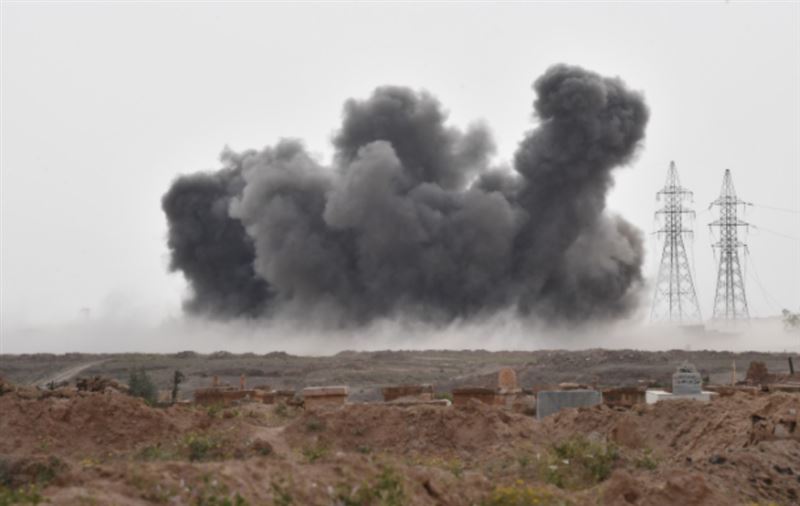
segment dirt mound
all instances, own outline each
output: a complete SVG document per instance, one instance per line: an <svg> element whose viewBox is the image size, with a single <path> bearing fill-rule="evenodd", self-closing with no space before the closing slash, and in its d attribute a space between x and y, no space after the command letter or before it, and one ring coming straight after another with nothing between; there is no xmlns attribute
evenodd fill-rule
<svg viewBox="0 0 800 506"><path fill-rule="evenodd" d="M181 415L180 408L164 410L149 407L140 399L112 391L104 393L81 393L69 398L53 396L32 399L17 392L0 396L0 435L0 454L49 455L81 454L87 456L131 449L143 443L159 440L179 433L187 425L181 421L187 418Z"/></svg>
<svg viewBox="0 0 800 506"><path fill-rule="evenodd" d="M645 445L655 450L671 453L678 459L691 458L738 448L743 448L760 441L776 439L792 439L800 441L800 396L782 393L765 396L754 397L742 393L720 398L708 403L685 401L660 402L654 405L640 405L632 410L614 410L604 406L583 410L566 410L546 419L542 425L543 430L557 440L576 431L601 433L621 445L632 448L639 448Z"/></svg>
<svg viewBox="0 0 800 506"><path fill-rule="evenodd" d="M399 407L388 405L347 405L335 410L307 413L287 427L286 434L291 444L299 445L315 434L319 440L346 451L357 451L365 448L386 450L406 454L414 453L425 454L473 453L493 447L513 444L521 439L530 440L535 422L531 418L511 413L477 402L472 402L465 406L457 408L427 406Z"/></svg>
<svg viewBox="0 0 800 506"><path fill-rule="evenodd" d="M706 484L719 491L735 492L735 497L749 498L755 501L776 501L780 504L794 504L800 492L800 417L800 396L780 393L756 397L739 394L705 403L689 401L669 401L625 411L613 410L603 406L582 410L567 410L546 419L539 428L546 438L558 440L577 432L593 434L615 442L623 448L651 452L653 461L659 463L659 480L670 480L675 472L701 473ZM649 485L648 497L661 497L667 492ZM652 504L673 504L666 500Z"/></svg>
<svg viewBox="0 0 800 506"><path fill-rule="evenodd" d="M614 473L603 488L601 504L608 506L628 506L632 504L639 506L672 506L680 504L686 506L726 506L730 504L730 500L710 487L701 474L695 473L677 472L662 483L656 483L651 480L633 477L630 473L621 470Z"/></svg>

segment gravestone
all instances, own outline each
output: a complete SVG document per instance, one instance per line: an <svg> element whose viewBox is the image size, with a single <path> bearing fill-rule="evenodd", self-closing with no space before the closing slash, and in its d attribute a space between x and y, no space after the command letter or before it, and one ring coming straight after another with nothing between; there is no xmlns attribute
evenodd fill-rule
<svg viewBox="0 0 800 506"><path fill-rule="evenodd" d="M540 419L555 413L565 408L573 408L594 406L602 403L602 396L600 392L593 390L571 390L567 391L539 391L536 401L536 410L537 418Z"/></svg>
<svg viewBox="0 0 800 506"><path fill-rule="evenodd" d="M519 387L517 381L517 376L515 370L511 368L503 368L498 373L498 388L500 392L519 392Z"/></svg>
<svg viewBox="0 0 800 506"><path fill-rule="evenodd" d="M676 395L695 395L702 393L702 378L696 367L687 361L684 361L673 375L672 382L672 393Z"/></svg>
<svg viewBox="0 0 800 506"><path fill-rule="evenodd" d="M702 391L702 377L695 367L687 361L684 361L673 375L673 381L672 392L667 392L662 390L648 389L645 394L645 400L647 404L654 404L658 402L669 400L695 400L703 402L707 402L717 395L715 392L707 391Z"/></svg>

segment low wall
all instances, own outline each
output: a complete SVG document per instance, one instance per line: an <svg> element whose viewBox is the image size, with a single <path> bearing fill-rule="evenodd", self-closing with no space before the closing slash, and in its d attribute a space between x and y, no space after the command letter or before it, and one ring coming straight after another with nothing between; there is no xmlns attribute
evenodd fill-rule
<svg viewBox="0 0 800 506"><path fill-rule="evenodd" d="M594 406L602 403L602 396L600 392L593 390L570 390L566 391L542 391L538 393L536 407L537 418L540 419L555 413L562 409Z"/></svg>

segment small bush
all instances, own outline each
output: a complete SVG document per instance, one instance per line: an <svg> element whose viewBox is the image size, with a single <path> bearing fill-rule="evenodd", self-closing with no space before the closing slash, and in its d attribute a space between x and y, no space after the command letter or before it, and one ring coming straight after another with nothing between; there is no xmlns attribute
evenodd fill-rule
<svg viewBox="0 0 800 506"><path fill-rule="evenodd" d="M453 398L452 393L448 392L442 392L434 394L434 399L439 400L445 399L451 402L453 402Z"/></svg>
<svg viewBox="0 0 800 506"><path fill-rule="evenodd" d="M155 445L150 445L143 448L137 453L136 458L140 460L149 461L163 461L172 459L175 457L174 453L161 446L159 443Z"/></svg>
<svg viewBox="0 0 800 506"><path fill-rule="evenodd" d="M310 447L305 447L302 451L303 456L306 458L309 463L313 463L320 459L324 457L328 454L328 449L324 446L314 446Z"/></svg>
<svg viewBox="0 0 800 506"><path fill-rule="evenodd" d="M325 421L315 417L311 417L306 423L305 427L308 432L319 432L325 429Z"/></svg>
<svg viewBox="0 0 800 506"><path fill-rule="evenodd" d="M634 464L637 468L649 470L654 470L658 467L658 463L652 454L652 449L645 449L642 455L635 460Z"/></svg>
<svg viewBox="0 0 800 506"><path fill-rule="evenodd" d="M553 446L541 464L541 469L544 481L563 489L575 490L590 487L606 479L611 474L614 464L620 456L614 444L590 441L581 435L564 441Z"/></svg>
<svg viewBox="0 0 800 506"><path fill-rule="evenodd" d="M218 459L224 457L224 449L222 444L216 437L207 435L197 434L190 434L184 440L182 444L186 450L190 461L204 461Z"/></svg>
<svg viewBox="0 0 800 506"><path fill-rule="evenodd" d="M158 399L158 394L156 386L144 369L131 371L129 379L129 391L130 395L144 399L149 405L154 405Z"/></svg>

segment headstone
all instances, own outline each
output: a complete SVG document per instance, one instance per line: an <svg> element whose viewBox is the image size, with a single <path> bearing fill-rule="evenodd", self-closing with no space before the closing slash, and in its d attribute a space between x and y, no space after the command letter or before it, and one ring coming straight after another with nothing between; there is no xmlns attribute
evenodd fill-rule
<svg viewBox="0 0 800 506"><path fill-rule="evenodd" d="M536 408L537 418L540 419L555 413L565 408L573 408L594 406L602 403L602 396L600 392L593 390L571 390L567 391L539 391L536 401Z"/></svg>
<svg viewBox="0 0 800 506"><path fill-rule="evenodd" d="M662 401L671 400L694 400L704 402L710 401L717 393L709 391L702 391L702 377L695 367L687 361L684 361L673 375L673 381L672 392L667 392L662 390L648 389L645 394L645 400L647 404L654 404Z"/></svg>
<svg viewBox="0 0 800 506"><path fill-rule="evenodd" d="M515 370L511 368L502 368L498 373L498 388L500 392L515 392L519 390L517 380L517 376Z"/></svg>
<svg viewBox="0 0 800 506"><path fill-rule="evenodd" d="M672 382L672 393L676 395L689 395L700 394L702 391L702 378L696 367L687 361L684 361L673 375Z"/></svg>
<svg viewBox="0 0 800 506"><path fill-rule="evenodd" d="M305 408L309 409L321 407L328 407L337 406L345 404L349 393L349 388L346 386L323 386L321 387L307 387L303 389L302 394Z"/></svg>
<svg viewBox="0 0 800 506"><path fill-rule="evenodd" d="M749 384L758 385L769 383L769 373L765 362L753 361L750 364L746 374L746 380Z"/></svg>

